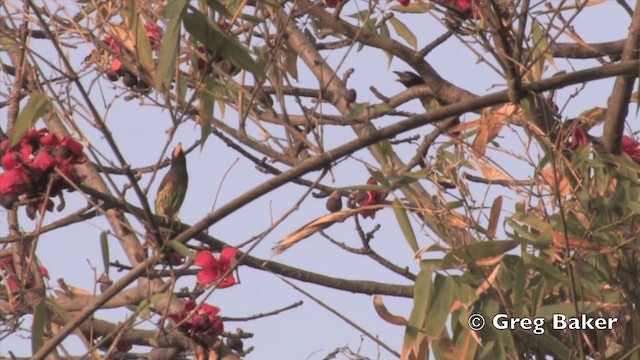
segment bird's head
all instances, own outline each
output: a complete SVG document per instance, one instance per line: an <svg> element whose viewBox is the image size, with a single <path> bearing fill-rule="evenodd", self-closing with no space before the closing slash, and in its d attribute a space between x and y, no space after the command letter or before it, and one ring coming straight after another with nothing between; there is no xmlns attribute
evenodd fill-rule
<svg viewBox="0 0 640 360"><path fill-rule="evenodd" d="M186 158L180 142L175 148L173 151L172 156L172 164L186 166Z"/></svg>
<svg viewBox="0 0 640 360"><path fill-rule="evenodd" d="M425 84L423 78L417 74L409 71L393 71L399 77L395 80L403 85L408 88L419 85Z"/></svg>

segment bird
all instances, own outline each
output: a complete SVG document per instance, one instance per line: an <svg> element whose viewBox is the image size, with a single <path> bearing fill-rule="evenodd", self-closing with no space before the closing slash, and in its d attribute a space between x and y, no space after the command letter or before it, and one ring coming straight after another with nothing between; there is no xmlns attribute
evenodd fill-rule
<svg viewBox="0 0 640 360"><path fill-rule="evenodd" d="M424 79L419 75L410 71L393 71L399 77L395 80L404 85L408 89L415 86L426 85ZM442 103L436 98L432 96L427 95L419 98L420 101L427 112L432 111L446 105ZM453 121L448 127L449 129L456 126L460 124L460 120L457 116ZM454 136L458 136L459 132L455 131L450 134Z"/></svg>
<svg viewBox="0 0 640 360"><path fill-rule="evenodd" d="M176 219L181 206L185 198L188 185L188 175L186 161L186 157L181 146L180 142L173 151L172 155L171 166L169 170L162 180L158 189L155 200L155 209L158 216L166 217L172 220Z"/></svg>

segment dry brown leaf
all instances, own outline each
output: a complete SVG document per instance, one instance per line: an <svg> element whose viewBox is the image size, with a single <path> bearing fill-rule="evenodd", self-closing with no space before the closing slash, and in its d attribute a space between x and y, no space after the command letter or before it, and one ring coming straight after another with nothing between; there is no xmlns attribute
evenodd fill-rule
<svg viewBox="0 0 640 360"><path fill-rule="evenodd" d="M502 196L498 196L494 201L492 205L489 218L489 222L486 233L489 238L494 238L496 232L502 206L502 202L503 198Z"/></svg>
<svg viewBox="0 0 640 360"><path fill-rule="evenodd" d="M469 227L469 225L465 217L454 211L452 211L448 214L451 215L447 217L448 223L449 225L459 229L465 229Z"/></svg>
<svg viewBox="0 0 640 360"><path fill-rule="evenodd" d="M491 273L485 280L476 290L475 292L477 296L479 296L492 286L497 276L498 271L500 267L500 265L499 265L495 267Z"/></svg>
<svg viewBox="0 0 640 360"><path fill-rule="evenodd" d="M374 295L374 308L380 317L387 322L395 325L399 325L404 326L408 325L408 321L403 317L396 315L391 314L386 307L383 302L383 297L380 295Z"/></svg>
<svg viewBox="0 0 640 360"><path fill-rule="evenodd" d="M555 192L559 192L561 197L565 197L572 191L570 183L566 177L562 176L562 174L558 173L558 177L559 177L558 181L559 189L555 189L555 176L552 167L547 167L542 170L541 174L543 178L549 187Z"/></svg>
<svg viewBox="0 0 640 360"><path fill-rule="evenodd" d="M572 249L579 249L596 251L601 252L611 252L612 248L604 245L594 244L589 241L585 239L568 236L567 243L568 241L568 246ZM565 249L565 236L563 232L558 231L554 230L552 233L552 237L553 247Z"/></svg>
<svg viewBox="0 0 640 360"><path fill-rule="evenodd" d="M480 157L485 154L487 144L495 138L506 124L510 122L509 118L513 116L521 116L522 110L517 106L513 104L506 104L496 109L486 108L488 109L483 110L480 120L479 129L474 141L472 148L476 157Z"/></svg>
<svg viewBox="0 0 640 360"><path fill-rule="evenodd" d="M283 252L300 241L318 232L323 230L336 223L342 222L352 216L364 209L379 209L385 205L370 205L372 206L361 207L357 209L351 209L327 214L308 223L287 236L279 242L273 248L274 254L279 254Z"/></svg>
<svg viewBox="0 0 640 360"><path fill-rule="evenodd" d="M135 53L135 42L131 32L124 26L115 24L111 24L109 27L110 36L119 43L119 45L127 50L131 53Z"/></svg>
<svg viewBox="0 0 640 360"><path fill-rule="evenodd" d="M480 266L492 266L500 262L504 256L504 254L500 254L492 257L488 257L484 258L474 261L474 264Z"/></svg>
<svg viewBox="0 0 640 360"><path fill-rule="evenodd" d="M448 359L452 359L454 355L455 347L455 345L450 338L446 337L443 337L438 340L438 344L440 348L440 351L444 358Z"/></svg>
<svg viewBox="0 0 640 360"><path fill-rule="evenodd" d="M441 246L441 245L434 243L432 243L418 250L414 255L414 260L420 260L423 254L427 252L436 251L445 252L450 251L450 248Z"/></svg>
<svg viewBox="0 0 640 360"><path fill-rule="evenodd" d="M481 171L483 175L486 179L490 181L503 180L514 180L501 170L497 168L488 162L486 161L481 161L479 165Z"/></svg>

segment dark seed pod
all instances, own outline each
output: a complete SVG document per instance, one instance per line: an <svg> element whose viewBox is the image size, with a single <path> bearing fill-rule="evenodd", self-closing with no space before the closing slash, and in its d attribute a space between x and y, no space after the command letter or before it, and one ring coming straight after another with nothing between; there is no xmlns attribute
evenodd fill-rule
<svg viewBox="0 0 640 360"><path fill-rule="evenodd" d="M122 77L122 81L124 85L130 88L132 88L136 86L138 82L138 78L134 75L130 73L125 73Z"/></svg>
<svg viewBox="0 0 640 360"><path fill-rule="evenodd" d="M334 191L327 200L326 205L327 210L328 210L333 213L334 212L340 211L342 208L342 200L341 195L339 191Z"/></svg>
<svg viewBox="0 0 640 360"><path fill-rule="evenodd" d="M243 342L239 337L235 336L229 336L231 337L227 337L226 341L227 347L237 352L242 352L243 350Z"/></svg>
<svg viewBox="0 0 640 360"><path fill-rule="evenodd" d="M118 80L119 80L119 74L113 71L108 71L107 73L106 71L106 76L110 81L114 82Z"/></svg>

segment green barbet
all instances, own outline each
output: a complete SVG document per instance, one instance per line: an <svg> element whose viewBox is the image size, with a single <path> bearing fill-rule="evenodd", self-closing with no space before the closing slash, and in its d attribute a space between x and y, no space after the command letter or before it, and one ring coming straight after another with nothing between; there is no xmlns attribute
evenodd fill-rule
<svg viewBox="0 0 640 360"><path fill-rule="evenodd" d="M156 214L171 219L176 219L181 206L185 198L188 185L188 174L186 164L186 157L182 149L181 144L178 144L172 154L172 161L171 166L168 172L164 177L161 182L156 196L155 203Z"/></svg>

